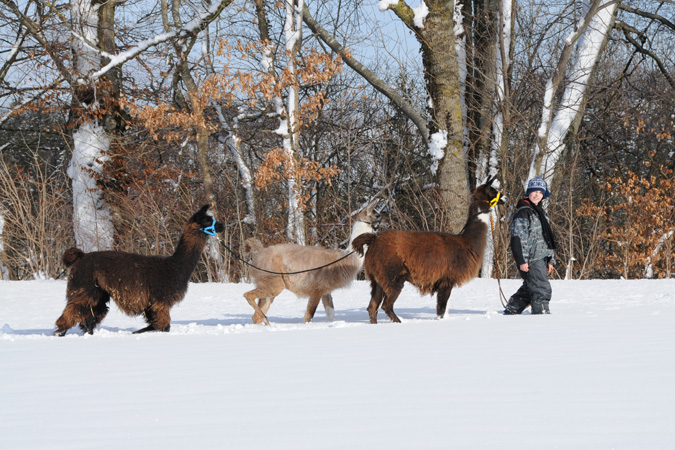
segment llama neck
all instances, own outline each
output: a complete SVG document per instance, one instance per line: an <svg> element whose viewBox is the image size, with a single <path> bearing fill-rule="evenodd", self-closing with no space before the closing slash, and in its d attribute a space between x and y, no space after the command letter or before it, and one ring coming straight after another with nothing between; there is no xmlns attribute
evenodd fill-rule
<svg viewBox="0 0 675 450"><path fill-rule="evenodd" d="M350 239L350 245L355 238L360 235L364 233L368 233L372 232L372 226L360 220L358 220L354 223Z"/></svg>
<svg viewBox="0 0 675 450"><path fill-rule="evenodd" d="M350 239L349 248L352 249L351 244L354 239L360 235L364 233L368 233L372 232L372 226L360 220L358 220L354 223ZM364 256L359 256L358 254L354 253L349 259L355 258L359 265L359 269L362 266L365 258L365 249L364 251Z"/></svg>
<svg viewBox="0 0 675 450"><path fill-rule="evenodd" d="M473 241L475 250L479 253L483 253L485 246L487 237L487 233L490 221L489 217L490 213L489 211L481 212L469 218L463 230L461 231L460 236L462 236Z"/></svg>
<svg viewBox="0 0 675 450"><path fill-rule="evenodd" d="M181 237L173 255L171 257L181 269L181 273L185 275L188 280L189 278L196 267L206 244L206 240L204 238L193 233L185 232Z"/></svg>

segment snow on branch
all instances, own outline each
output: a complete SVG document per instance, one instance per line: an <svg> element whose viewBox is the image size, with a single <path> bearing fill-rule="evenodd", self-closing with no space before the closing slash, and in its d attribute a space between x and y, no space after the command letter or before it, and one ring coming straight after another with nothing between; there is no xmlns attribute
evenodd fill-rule
<svg viewBox="0 0 675 450"><path fill-rule="evenodd" d="M194 35L204 30L211 22L217 18L224 8L228 6L234 0L221 0L207 9L202 10L200 14L185 25L181 29L156 35L152 38L140 42L126 51L115 55L104 55L110 59L110 62L90 76L91 79L96 79L102 76L114 67L118 66L134 58L141 53L149 48L156 46L173 39L180 39L185 37Z"/></svg>

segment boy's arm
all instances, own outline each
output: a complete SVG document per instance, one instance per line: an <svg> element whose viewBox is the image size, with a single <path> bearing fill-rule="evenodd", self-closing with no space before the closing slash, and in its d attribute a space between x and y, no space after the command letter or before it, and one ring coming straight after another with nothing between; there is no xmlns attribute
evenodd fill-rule
<svg viewBox="0 0 675 450"><path fill-rule="evenodd" d="M522 247L520 237L516 236L512 236L510 241L512 253L517 265L520 266L526 263L525 259L523 256Z"/></svg>
<svg viewBox="0 0 675 450"><path fill-rule="evenodd" d="M524 209L518 212L517 212L512 221L510 233L511 237L510 242L513 256L518 266L521 266L527 263L527 259L529 255L529 249L523 247L523 243L526 243L529 236L529 229L530 221L527 213Z"/></svg>

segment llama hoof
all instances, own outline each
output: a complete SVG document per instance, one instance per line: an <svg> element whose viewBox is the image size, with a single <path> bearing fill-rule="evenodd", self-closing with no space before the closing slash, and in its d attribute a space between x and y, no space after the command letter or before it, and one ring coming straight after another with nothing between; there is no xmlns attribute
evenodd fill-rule
<svg viewBox="0 0 675 450"><path fill-rule="evenodd" d="M265 315L262 316L262 318L256 313L252 318L253 323L257 325L258 325L264 322L265 325L270 325L270 323Z"/></svg>
<svg viewBox="0 0 675 450"><path fill-rule="evenodd" d="M156 328L154 325L150 325L146 327L135 331L131 334L138 334L148 332L158 331L165 332L169 332L170 330L170 326L165 327L167 328L161 329Z"/></svg>
<svg viewBox="0 0 675 450"><path fill-rule="evenodd" d="M335 320L335 312L334 308L325 308L325 312L327 320L330 322L336 321Z"/></svg>

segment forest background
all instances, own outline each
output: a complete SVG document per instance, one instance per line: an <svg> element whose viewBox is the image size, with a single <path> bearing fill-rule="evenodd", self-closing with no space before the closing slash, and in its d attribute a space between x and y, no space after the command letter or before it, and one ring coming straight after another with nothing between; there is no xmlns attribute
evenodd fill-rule
<svg viewBox="0 0 675 450"><path fill-rule="evenodd" d="M495 226L481 276L517 277L508 246L508 220L528 178L541 174L554 194L546 206L558 238L556 278L670 278L675 221L673 169L675 4L670 1L623 0L567 1L532 0L380 1L148 0L0 0L0 279L56 278L62 275L61 254L75 244L88 251L111 248L146 254L171 254L185 219L206 201L212 204L215 216L229 226L221 241L212 245L193 276L195 280L236 281L247 278L246 267L237 258L247 237L258 236L267 244L289 241L345 249L355 214L374 203L383 211L387 228L459 232L465 220L470 190L493 174L509 202L494 213Z"/></svg>

